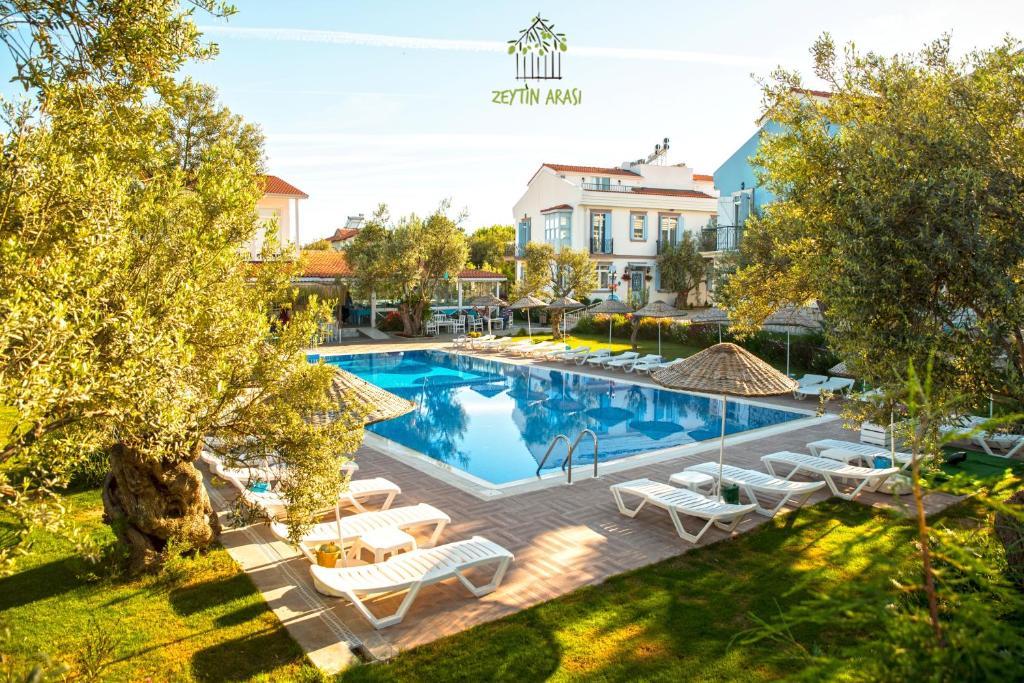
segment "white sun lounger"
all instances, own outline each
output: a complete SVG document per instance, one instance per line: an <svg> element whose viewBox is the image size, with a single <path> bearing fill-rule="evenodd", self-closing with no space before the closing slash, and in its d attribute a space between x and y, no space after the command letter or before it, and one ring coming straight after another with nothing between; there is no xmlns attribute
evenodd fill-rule
<svg viewBox="0 0 1024 683"><path fill-rule="evenodd" d="M714 525L728 532L732 532L748 514L757 508L754 504L739 505L719 502L687 489L679 488L645 479L639 479L612 485L610 489L620 512L633 519L646 503L665 509L669 514L679 536L694 544L698 543L709 528ZM689 533L683 526L680 515L692 516L706 521L704 527L695 534ZM642 502L634 509L628 509L623 500L623 494L639 497Z"/></svg>
<svg viewBox="0 0 1024 683"><path fill-rule="evenodd" d="M470 338L466 344L467 347L471 349L475 349L479 347L479 345L494 341L497 339L496 335L490 334L489 335L485 335L475 338Z"/></svg>
<svg viewBox="0 0 1024 683"><path fill-rule="evenodd" d="M577 365L592 364L598 364L595 361L599 359L607 359L611 357L611 351L608 349L598 349L580 355L574 359Z"/></svg>
<svg viewBox="0 0 1024 683"><path fill-rule="evenodd" d="M499 338L493 335L487 335L493 338L480 342L478 339L478 343L473 345L473 349L488 352L493 351L497 351L513 343L522 343L520 342L514 342L513 338L508 336Z"/></svg>
<svg viewBox="0 0 1024 683"><path fill-rule="evenodd" d="M882 469L867 468L844 464L838 461L794 452L782 451L762 456L761 460L772 475L777 475L775 467L780 464L792 467L792 471L784 478L788 480L800 473L816 476L824 479L833 494L845 500L852 500L863 491L874 492L893 474L899 472L899 468L893 467ZM841 492L836 482L837 478L848 479L860 482L851 492Z"/></svg>
<svg viewBox="0 0 1024 683"><path fill-rule="evenodd" d="M659 366L663 361L662 356L654 354L650 354L626 364L625 369L627 373L635 371L640 372L650 372L652 368Z"/></svg>
<svg viewBox="0 0 1024 683"><path fill-rule="evenodd" d="M648 359L655 359L660 363L661 357L654 354L648 354L644 356L635 353L633 357L627 357L625 353L606 363L604 367L609 369L618 368L624 369L628 372L630 367L637 362Z"/></svg>
<svg viewBox="0 0 1024 683"><path fill-rule="evenodd" d="M384 500L380 504L379 510L388 510L401 490L398 485L384 478L371 478L350 481L347 488L336 500L338 505L353 507L360 512L367 512L364 502L371 498L383 496ZM258 492L251 490L236 480L228 479L239 491L245 501L261 509L272 519L284 519L287 515L285 498L277 491ZM321 512L325 513L334 508L333 505Z"/></svg>
<svg viewBox="0 0 1024 683"><path fill-rule="evenodd" d="M658 363L653 365L645 371L649 374L652 374L657 371L663 369L671 367L680 363L685 359L682 358L677 358L670 361Z"/></svg>
<svg viewBox="0 0 1024 683"><path fill-rule="evenodd" d="M421 587L456 577L477 598L494 591L500 584L514 557L506 548L476 535L469 540L459 541L428 549L419 549L393 556L382 563L352 567L330 568L313 565L310 569L316 590L323 594L347 599L375 629L382 629L401 622L405 618ZM408 591L395 612L379 618L373 614L362 599L367 596L398 593ZM492 564L497 565L489 583L478 587L466 577L465 572L473 568Z"/></svg>
<svg viewBox="0 0 1024 683"><path fill-rule="evenodd" d="M215 474L224 479L234 478L246 485L257 481L272 482L282 479L287 473L287 466L282 463L271 463L239 467L228 467L220 457L213 453L204 449L200 455L200 459L208 465ZM359 465L353 460L348 460L340 466L340 472L352 474L358 471Z"/></svg>
<svg viewBox="0 0 1024 683"><path fill-rule="evenodd" d="M827 376L818 374L806 374L798 380L798 385L801 387L807 387L822 384L829 379Z"/></svg>
<svg viewBox="0 0 1024 683"><path fill-rule="evenodd" d="M429 547L435 545L444 529L451 520L447 514L428 504L420 504L343 516L340 521L333 520L316 524L301 540L300 549L311 561L316 561L308 547L333 542L343 546L371 531L386 528L396 528L406 531L423 527L434 527L429 540L420 546ZM274 520L270 525L271 530L280 540L289 541L287 526Z"/></svg>
<svg viewBox="0 0 1024 683"><path fill-rule="evenodd" d="M1011 458L1024 447L1024 435L1006 433L980 431L964 438L983 450L987 454L994 457ZM956 424L940 426L940 432L944 435L961 432L969 432L978 428L987 421L987 418L976 416L966 416L959 419ZM1004 452L999 454L993 451L993 447Z"/></svg>
<svg viewBox="0 0 1024 683"><path fill-rule="evenodd" d="M498 347L497 346L497 351L504 354L517 355L532 348L532 347L537 346L532 341L526 340L520 340L522 341L512 343Z"/></svg>
<svg viewBox="0 0 1024 683"><path fill-rule="evenodd" d="M854 380L846 378L830 378L822 383L803 386L799 386L793 391L794 398L803 399L809 396L819 396L824 393L835 393L848 395L854 385Z"/></svg>
<svg viewBox="0 0 1024 683"><path fill-rule="evenodd" d="M621 353L615 356L605 356L587 359L588 364L599 366L607 368L612 367L611 363L620 363L623 361L632 361L638 358L640 353L630 351Z"/></svg>
<svg viewBox="0 0 1024 683"><path fill-rule="evenodd" d="M722 465L722 478L726 484L734 484L738 486L750 502L756 505L756 513L772 518L792 498L797 506L803 505L812 494L826 486L825 481L809 482L801 482L786 480L759 471L746 469L728 465ZM712 462L707 462L687 467L686 471L698 472L712 477L717 480L719 475L719 464ZM766 507L758 498L758 494L781 498L773 508Z"/></svg>
<svg viewBox="0 0 1024 683"><path fill-rule="evenodd" d="M807 443L808 450L815 456L836 459L850 464L852 460L858 460L873 466L874 458L879 457L892 458L892 450L882 447L866 444L835 439L822 439ZM910 467L913 455L910 453L896 451L895 456L895 461L903 469Z"/></svg>
<svg viewBox="0 0 1024 683"><path fill-rule="evenodd" d="M567 347L564 343L547 341L534 344L512 352L523 357L540 357L556 350L564 351Z"/></svg>
<svg viewBox="0 0 1024 683"><path fill-rule="evenodd" d="M551 351L546 354L545 358L549 360L562 361L571 361L577 359L579 356L590 352L590 346L578 346L574 348L566 350L557 350Z"/></svg>

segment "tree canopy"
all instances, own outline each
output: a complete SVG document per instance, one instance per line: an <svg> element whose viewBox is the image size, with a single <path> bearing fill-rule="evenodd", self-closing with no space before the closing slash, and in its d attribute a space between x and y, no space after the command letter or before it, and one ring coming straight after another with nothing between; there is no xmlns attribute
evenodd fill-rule
<svg viewBox="0 0 1024 683"><path fill-rule="evenodd" d="M586 252L581 250L563 249L556 251L551 244L536 242L529 242L526 249L523 275L514 289L513 298L529 296L551 299L562 297L567 297L579 299L586 296L597 287L598 282L595 265ZM552 328L556 331L563 312L555 308L552 312Z"/></svg>
<svg viewBox="0 0 1024 683"><path fill-rule="evenodd" d="M782 133L764 137L754 162L763 169L762 180L779 199L747 224L740 267L727 283L723 297L738 320L752 327L784 304L820 300L830 326L830 343L855 374L877 385L898 384L909 363L924 368L932 351L937 351L933 379L939 389L978 396L994 392L1024 399L1024 288L1024 55L1015 39L957 60L950 57L948 37L935 41L916 54L885 57L848 48L841 59L827 34L813 48L816 75L830 85L830 98L806 97L799 75L779 70L765 87L766 114L782 124Z"/></svg>
<svg viewBox="0 0 1024 683"><path fill-rule="evenodd" d="M690 294L703 282L708 270L708 261L700 254L698 242L689 231L683 233L682 240L676 244L666 246L658 259L660 274L660 289L676 292L675 307L681 309L687 307Z"/></svg>
<svg viewBox="0 0 1024 683"><path fill-rule="evenodd" d="M502 273L510 281L515 279L515 267L514 262L505 258L505 248L515 240L515 228L511 225L492 225L479 228L468 236L468 242L469 252L468 261L478 268L491 270Z"/></svg>
<svg viewBox="0 0 1024 683"><path fill-rule="evenodd" d="M94 458L108 474L102 491L106 516L137 571L158 563L168 548L205 549L220 530L194 462L210 436L225 456L241 462L271 457L289 467L296 529L310 520L308 513L336 495L342 482L337 455L354 450L361 438L360 408L324 426L311 419L331 407L327 392L334 370L307 363L303 352L327 311L315 299L284 328L277 327L272 308L290 302L293 262L274 260L272 242L260 267L247 267L239 249L257 230L256 200L261 196L262 138L259 131L218 104L212 90L174 75L187 60L215 54L201 44L189 11L169 0L144 3L1 3L6 18L21 28L3 37L15 57L19 78L36 100L20 108L4 103L0 168L0 405L13 412L12 427L0 436L0 503L22 523L18 535L0 542L0 560L11 562L32 524L64 525L58 498L78 464Z"/></svg>
<svg viewBox="0 0 1024 683"><path fill-rule="evenodd" d="M401 218L397 225L391 226L386 206L381 205L355 238L347 251L348 259L355 274L357 289L364 294L375 293L379 297L395 297L403 323L403 333L409 335L422 335L424 313L428 308L436 290L445 280L454 280L465 266L468 253L467 239L455 220L447 216L448 202L443 203L424 220L415 215Z"/></svg>

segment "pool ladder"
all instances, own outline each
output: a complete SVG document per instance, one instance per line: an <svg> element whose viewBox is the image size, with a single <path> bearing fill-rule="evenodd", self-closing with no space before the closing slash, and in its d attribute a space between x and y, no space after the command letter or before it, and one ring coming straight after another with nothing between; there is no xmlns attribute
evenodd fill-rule
<svg viewBox="0 0 1024 683"><path fill-rule="evenodd" d="M562 464L562 471L567 472L567 484L572 484L572 473L573 455L581 440L586 435L590 434L593 444L593 477L598 478L598 437L591 429L584 429L578 435L574 441L570 444L568 436L564 434L558 434L551 441L548 448L538 466L535 475L539 477L545 463L555 446L560 441L565 441L568 447L568 453L567 457Z"/></svg>

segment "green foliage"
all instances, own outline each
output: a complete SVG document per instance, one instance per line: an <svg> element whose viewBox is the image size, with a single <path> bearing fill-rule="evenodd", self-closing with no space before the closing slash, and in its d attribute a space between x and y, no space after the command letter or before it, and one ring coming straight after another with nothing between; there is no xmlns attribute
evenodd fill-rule
<svg viewBox="0 0 1024 683"><path fill-rule="evenodd" d="M699 245L691 232L685 230L682 240L674 245L666 245L658 259L660 274L660 287L664 290L676 292L675 308L689 307L689 294L703 282L709 266L707 260L700 254Z"/></svg>
<svg viewBox="0 0 1024 683"><path fill-rule="evenodd" d="M357 289L365 295L375 291L378 296L396 297L405 335L419 335L423 334L423 315L438 287L448 279L455 278L464 267L468 254L467 239L455 220L447 216L449 205L447 201L424 220L415 215L403 218L395 226L391 226L386 206L381 205L353 241L346 253L355 275Z"/></svg>
<svg viewBox="0 0 1024 683"><path fill-rule="evenodd" d="M1003 394L1024 400L1024 291L1021 287L1024 225L1024 136L1019 123L1024 112L1024 53L1013 38L957 61L950 57L948 36L936 41L917 54L885 57L848 48L842 61L827 34L814 45L815 74L830 85L832 98L808 98L792 89L802 87L797 74L779 71L764 90L770 116L784 127L780 134L764 137L755 162L763 168L763 182L780 199L747 224L740 268L730 279L723 296L739 320L752 327L783 304L821 300L831 327L830 344L855 373L875 385L897 386L909 361L922 368L932 348L943 350L935 360L935 390L947 395Z"/></svg>
<svg viewBox="0 0 1024 683"><path fill-rule="evenodd" d="M312 251L328 251L332 250L331 243L326 239L320 239L303 246L302 249Z"/></svg>
<svg viewBox="0 0 1024 683"><path fill-rule="evenodd" d="M468 236L468 244L469 250L468 261L477 268L489 270L502 273L511 282L515 277L515 262L505 258L505 247L515 240L515 228L510 225L493 225L478 229Z"/></svg>
<svg viewBox="0 0 1024 683"><path fill-rule="evenodd" d="M34 552L19 565L16 573L0 578L0 680L8 681L7 673L22 674L9 680L22 681L30 669L37 666L52 680L85 681L87 671L101 671L95 680L122 681L315 680L316 671L244 573L221 547L196 557L176 559L159 573L127 581L114 566L83 564L76 544L60 535L35 530L31 536ZM115 548L114 537L101 519L103 511L98 490L71 493L64 501L68 519L77 524L93 543L106 550ZM0 530L15 521L0 511Z"/></svg>
<svg viewBox="0 0 1024 683"><path fill-rule="evenodd" d="M315 299L282 330L273 329L271 311L294 297L289 281L295 265L272 257L277 245L268 242L263 265L248 268L238 251L257 231L255 204L262 193L262 139L257 129L217 104L213 90L186 80L176 81L174 71L188 59L204 53L189 15L175 2L152 2L4 8L32 36L29 56L17 64L23 82L40 104L3 108L4 132L0 141L0 366L0 405L15 409L17 428L0 451L0 504L22 522L21 533L35 525L53 529L61 524L58 492L86 459L103 452L109 458L114 476L107 496L108 514L125 542L132 544L136 569L151 561L172 538L200 549L214 540L205 491L192 464L206 435L216 434L237 460L271 455L292 466L294 482L307 481L312 492L338 486L337 455L356 447L362 426L349 418L321 427L308 419L332 406L326 392L334 372L329 367L308 365L303 352L329 311ZM0 563L15 557L17 547L0 547Z"/></svg>

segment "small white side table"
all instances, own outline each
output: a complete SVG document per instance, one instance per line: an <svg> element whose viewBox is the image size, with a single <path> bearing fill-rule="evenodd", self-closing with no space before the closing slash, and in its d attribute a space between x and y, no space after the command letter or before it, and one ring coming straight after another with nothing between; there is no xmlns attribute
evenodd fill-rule
<svg viewBox="0 0 1024 683"><path fill-rule="evenodd" d="M374 554L374 562L381 562L387 553L393 555L404 550L416 550L416 538L397 528L383 528L368 532L357 538L352 549L352 559L359 559L363 549L370 551Z"/></svg>
<svg viewBox="0 0 1024 683"><path fill-rule="evenodd" d="M683 471L671 475L668 483L685 488L698 493L708 495L714 490L715 480L712 476L698 472L690 471Z"/></svg>

